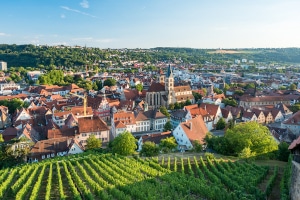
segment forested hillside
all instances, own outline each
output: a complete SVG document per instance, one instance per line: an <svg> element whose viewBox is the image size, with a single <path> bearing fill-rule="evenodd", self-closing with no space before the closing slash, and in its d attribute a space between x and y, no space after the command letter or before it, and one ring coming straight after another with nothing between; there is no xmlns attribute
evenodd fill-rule
<svg viewBox="0 0 300 200"><path fill-rule="evenodd" d="M42 68L45 66L57 66L72 67L88 65L90 66L101 63L103 61L111 61L118 66L122 66L122 62L134 60L138 60L140 62L148 62L155 63L158 61L172 61L176 60L185 63L191 63L200 65L205 63L205 61L212 61L217 64L232 63L236 59L246 59L255 61L255 63L259 62L274 63L300 63L300 48L256 49L235 49L227 50L205 49L179 48L164 48L162 47L150 49L124 49L120 50L78 47L55 46L14 45L0 44L0 59L8 63L8 67L37 67Z"/></svg>

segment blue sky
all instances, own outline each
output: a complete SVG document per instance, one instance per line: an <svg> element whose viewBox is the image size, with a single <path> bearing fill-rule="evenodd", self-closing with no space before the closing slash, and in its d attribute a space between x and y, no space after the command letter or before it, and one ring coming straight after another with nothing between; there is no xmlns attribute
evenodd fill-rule
<svg viewBox="0 0 300 200"><path fill-rule="evenodd" d="M56 45L60 44L73 46L75 45L104 48L138 48L171 47L212 48L250 48L273 47L300 47L300 0L295 0L7 0L1 2L0 21L0 44L25 44Z"/></svg>

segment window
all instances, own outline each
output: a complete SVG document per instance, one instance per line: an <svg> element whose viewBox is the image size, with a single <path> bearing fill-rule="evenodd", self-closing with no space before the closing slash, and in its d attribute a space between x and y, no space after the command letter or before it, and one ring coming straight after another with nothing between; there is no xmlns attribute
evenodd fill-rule
<svg viewBox="0 0 300 200"><path fill-rule="evenodd" d="M42 155L42 159L45 159L45 155Z"/></svg>

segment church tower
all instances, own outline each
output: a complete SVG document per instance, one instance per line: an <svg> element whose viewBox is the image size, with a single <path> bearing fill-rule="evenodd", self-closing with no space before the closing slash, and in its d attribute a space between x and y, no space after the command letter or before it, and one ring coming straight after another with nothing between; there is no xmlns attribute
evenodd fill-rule
<svg viewBox="0 0 300 200"><path fill-rule="evenodd" d="M171 66L169 64L168 69L166 74L165 83L165 90L167 94L168 102L167 100L167 105L168 107L171 103L175 103L176 99L175 101L174 85L174 78Z"/></svg>
<svg viewBox="0 0 300 200"><path fill-rule="evenodd" d="M166 92L170 93L170 92L174 91L174 78L171 66L169 64L165 80L165 88Z"/></svg>

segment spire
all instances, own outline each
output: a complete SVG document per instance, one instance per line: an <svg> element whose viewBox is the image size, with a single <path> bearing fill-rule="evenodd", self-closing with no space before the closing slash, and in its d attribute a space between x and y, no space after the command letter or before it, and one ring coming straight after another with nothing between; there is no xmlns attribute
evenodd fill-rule
<svg viewBox="0 0 300 200"><path fill-rule="evenodd" d="M171 74L173 74L172 69L170 65L171 64L169 64L167 72L166 77L170 77Z"/></svg>

